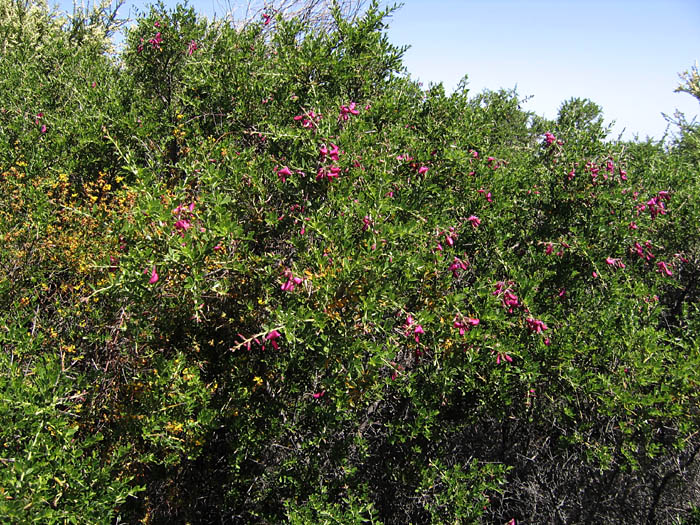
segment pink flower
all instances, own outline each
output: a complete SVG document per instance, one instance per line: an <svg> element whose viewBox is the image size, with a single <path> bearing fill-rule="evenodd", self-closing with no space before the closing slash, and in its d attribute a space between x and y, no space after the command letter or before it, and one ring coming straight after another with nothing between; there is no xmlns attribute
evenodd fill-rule
<svg viewBox="0 0 700 525"><path fill-rule="evenodd" d="M46 125L42 125L40 129L41 133L44 134L47 132L47 127Z"/></svg>
<svg viewBox="0 0 700 525"><path fill-rule="evenodd" d="M322 392L313 393L312 396L314 399L318 399L325 395L325 391L320 391Z"/></svg>
<svg viewBox="0 0 700 525"><path fill-rule="evenodd" d="M452 325L459 330L460 335L463 335L473 327L477 326L480 322L480 320L475 318L466 318L468 319L457 320L456 318Z"/></svg>
<svg viewBox="0 0 700 525"><path fill-rule="evenodd" d="M293 291L297 285L301 284L304 280L299 277L295 277L290 270L286 270L284 274L287 280L284 284L281 285L281 291Z"/></svg>
<svg viewBox="0 0 700 525"><path fill-rule="evenodd" d="M339 120L346 121L350 118L350 115L358 115L359 111L356 108L356 102L350 102L350 104L346 106L347 105L341 105L340 110Z"/></svg>
<svg viewBox="0 0 700 525"><path fill-rule="evenodd" d="M545 254L550 256L553 251L553 244L551 243L547 243L545 250Z"/></svg>
<svg viewBox="0 0 700 525"><path fill-rule="evenodd" d="M151 274L149 281L149 284L155 284L159 279L159 277L156 271L156 269L155 264L152 269ZM144 274L148 275L148 270L144 270Z"/></svg>
<svg viewBox="0 0 700 525"><path fill-rule="evenodd" d="M369 216L365 216L362 220L363 222L362 231L367 231L371 224L371 220L370 220Z"/></svg>
<svg viewBox="0 0 700 525"><path fill-rule="evenodd" d="M418 169L418 173L419 175L423 175L428 172L428 170L429 168L423 165Z"/></svg>
<svg viewBox="0 0 700 525"><path fill-rule="evenodd" d="M668 267L666 263L662 261L658 261L660 262L657 262L658 271L668 276L672 276L672 272Z"/></svg>
<svg viewBox="0 0 700 525"><path fill-rule="evenodd" d="M530 330L538 334L549 329L546 324L540 320L538 320L533 318L529 318L525 321L528 323Z"/></svg>
<svg viewBox="0 0 700 525"><path fill-rule="evenodd" d="M328 151L328 154L331 159L332 160L337 162L339 159L339 150L338 146L332 143L331 142L331 147Z"/></svg>
<svg viewBox="0 0 700 525"><path fill-rule="evenodd" d="M158 32L155 36L154 38L149 39L149 42L152 46L154 48L160 49L160 45L162 42L162 36L160 32Z"/></svg>
<svg viewBox="0 0 700 525"><path fill-rule="evenodd" d="M310 129L315 129L317 125L317 122L321 119L322 115L320 114L315 114L314 111L309 111L308 113L300 115L295 116L292 118L296 121L302 121L302 127Z"/></svg>
<svg viewBox="0 0 700 525"><path fill-rule="evenodd" d="M627 266L619 259L615 258L607 257L606 259L606 263L611 266L616 267L623 269Z"/></svg>
<svg viewBox="0 0 700 525"><path fill-rule="evenodd" d="M419 338L420 335L425 333L421 325L417 325L414 329L415 339L416 343L420 343Z"/></svg>
<svg viewBox="0 0 700 525"><path fill-rule="evenodd" d="M271 19L271 15L268 14L263 12L262 17L264 21L264 26L265 26L269 24Z"/></svg>
<svg viewBox="0 0 700 525"><path fill-rule="evenodd" d="M550 145L556 141L556 137L551 133L550 132L546 132L545 135L545 139L548 145Z"/></svg>
<svg viewBox="0 0 700 525"><path fill-rule="evenodd" d="M279 349L277 342L277 340L280 336L280 333L276 330L272 330L272 331L268 333L265 337L266 340L270 341L270 342L275 350Z"/></svg>
<svg viewBox="0 0 700 525"><path fill-rule="evenodd" d="M191 56L198 48L197 44L195 40L191 40L188 46L188 48L187 52L188 56Z"/></svg>
<svg viewBox="0 0 700 525"><path fill-rule="evenodd" d="M512 363L513 360L511 356L504 352L499 352L495 355L497 355L496 359L496 363L497 365L501 363L502 358L509 363Z"/></svg>
<svg viewBox="0 0 700 525"><path fill-rule="evenodd" d="M477 228L481 223L481 221L477 216L473 215L472 215L466 219L470 222L473 228Z"/></svg>
<svg viewBox="0 0 700 525"><path fill-rule="evenodd" d="M282 180L283 183L286 182L286 177L291 176L292 174L291 170L286 166L285 166L277 171L277 175L280 180Z"/></svg>
<svg viewBox="0 0 700 525"><path fill-rule="evenodd" d="M452 273L454 278L458 278L458 270L468 270L468 263L462 260L455 256L453 262L448 268Z"/></svg>

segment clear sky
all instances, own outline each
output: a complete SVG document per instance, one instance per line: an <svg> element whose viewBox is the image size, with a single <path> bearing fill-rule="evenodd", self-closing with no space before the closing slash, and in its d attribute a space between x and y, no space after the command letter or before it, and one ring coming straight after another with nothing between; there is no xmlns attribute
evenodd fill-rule
<svg viewBox="0 0 700 525"><path fill-rule="evenodd" d="M700 0L691 0L407 0L390 22L389 34L392 42L412 45L405 55L404 63L411 74L426 83L442 81L449 92L466 73L470 90L475 93L485 89L516 88L521 97L532 96L523 108L553 119L561 103L571 97L589 98L602 107L606 122L616 121L615 136L625 129L624 138L662 137L667 124L661 113L672 115L677 108L689 117L699 114L700 105L691 95L673 92L679 82L678 73L688 69L700 58Z"/></svg>
<svg viewBox="0 0 700 525"><path fill-rule="evenodd" d="M687 93L673 93L679 82L678 73L688 69L700 58L700 0L405 0L403 6L390 18L388 34L394 44L411 46L405 55L404 63L411 76L425 83L442 82L449 93L466 74L470 91L473 95L485 89L516 88L521 98L531 97L523 108L553 119L561 102L572 97L589 98L602 107L606 122L615 121L613 136L624 132L623 138L662 138L667 124L661 113L671 114L680 109L688 118L700 114L700 104ZM246 0L190 0L189 4L204 15L221 17L230 5L246 5ZM127 0L121 14L128 17L132 6L144 7L146 2ZM60 5L72 9L72 0L60 0ZM166 5L174 5L176 0L166 0Z"/></svg>

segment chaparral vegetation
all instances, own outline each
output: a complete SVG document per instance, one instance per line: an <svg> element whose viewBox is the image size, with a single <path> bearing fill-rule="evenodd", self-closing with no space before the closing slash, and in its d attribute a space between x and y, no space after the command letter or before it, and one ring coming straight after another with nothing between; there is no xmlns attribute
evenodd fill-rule
<svg viewBox="0 0 700 525"><path fill-rule="evenodd" d="M116 13L97 7L64 19L37 0L0 0L0 407L0 515L6 523L692 523L700 517L700 127L682 117L664 141L614 141L596 103L583 99L566 100L553 121L523 111L516 91L470 92L466 79L454 93L413 81L402 66L402 49L390 44L385 31L391 12L373 3L352 17L336 6L323 23L269 9L245 24L204 19L188 6L152 5L129 26L123 46L115 51L109 38L118 26ZM697 69L684 75L680 89L700 98Z"/></svg>

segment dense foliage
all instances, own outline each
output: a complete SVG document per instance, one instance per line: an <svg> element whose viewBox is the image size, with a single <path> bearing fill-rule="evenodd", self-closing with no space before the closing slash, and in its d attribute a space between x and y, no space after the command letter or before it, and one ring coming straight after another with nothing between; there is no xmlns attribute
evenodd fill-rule
<svg viewBox="0 0 700 525"><path fill-rule="evenodd" d="M354 22L336 14L329 32L271 14L243 27L207 21L188 8L155 5L129 30L123 51L113 54L106 44L110 21L96 16L89 24L64 23L46 10L33 11L30 26L0 21L0 240L0 516L15 523L506 523L647 523L692 521L700 505L700 379L700 158L696 127L688 123L671 142L610 142L599 106L585 99L564 101L554 122L521 111L517 92L491 91L471 95L466 82L450 96L438 85L424 89L403 72L402 50L390 45L384 32L388 13L373 6Z"/></svg>

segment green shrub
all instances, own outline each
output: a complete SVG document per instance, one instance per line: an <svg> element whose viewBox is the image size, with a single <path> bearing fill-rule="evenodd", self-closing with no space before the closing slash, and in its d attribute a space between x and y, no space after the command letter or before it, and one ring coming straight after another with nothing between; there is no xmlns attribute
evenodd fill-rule
<svg viewBox="0 0 700 525"><path fill-rule="evenodd" d="M578 98L564 102L554 122L522 112L517 92L500 90L470 96L465 84L448 96L440 84L423 89L402 71L402 50L389 44L384 31L389 13L374 5L353 22L336 11L327 32L314 31L308 23L272 16L241 28L200 18L190 7L153 5L128 32L124 51L115 57L60 24L40 63L27 47L13 46L0 66L3 95L0 196L9 206L0 209L0 290L6 431L13 455L5 454L9 515L21 521L42 521L375 523L668 521L689 516L697 505L698 355L699 186L688 130L675 144L610 141L598 105ZM77 513L88 497L96 501L90 515Z"/></svg>

